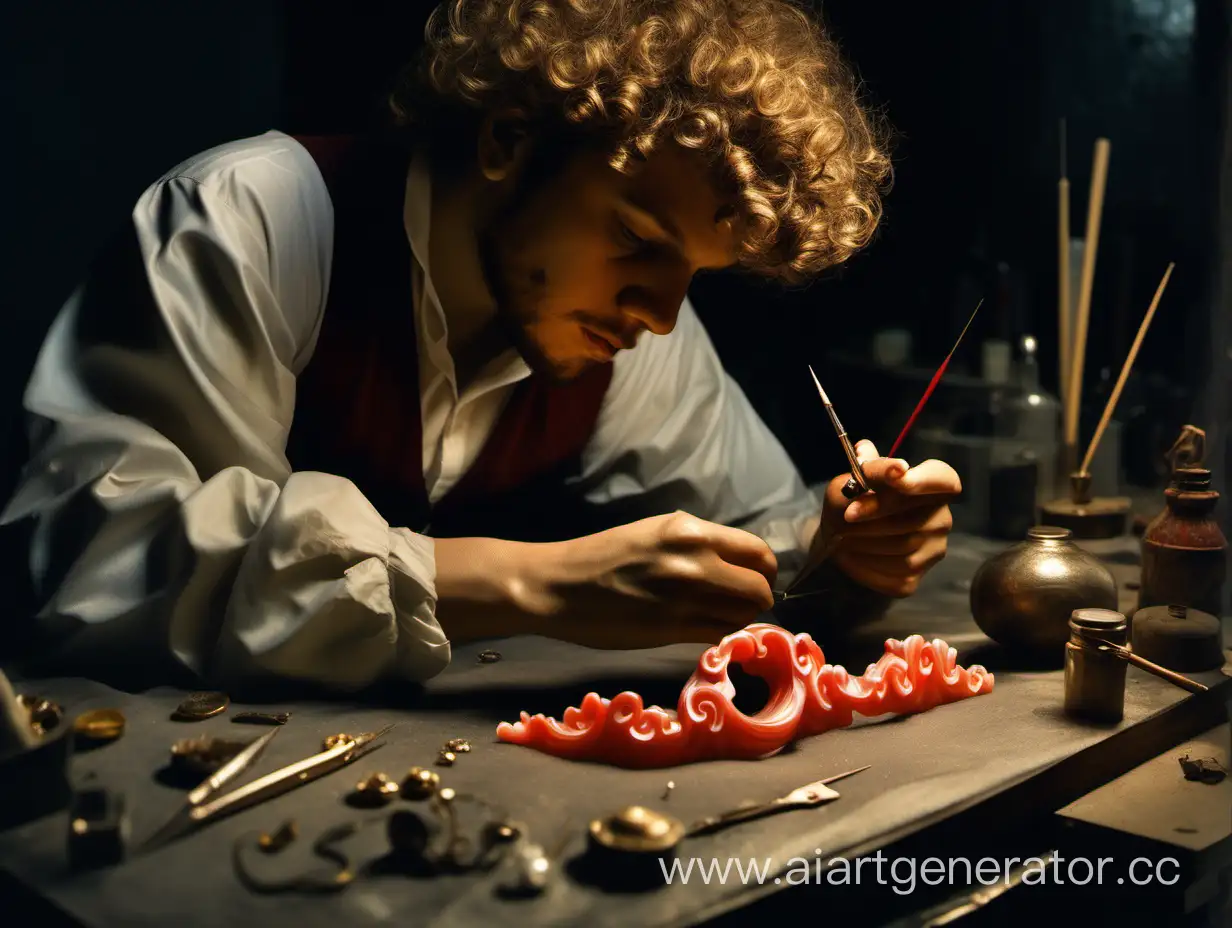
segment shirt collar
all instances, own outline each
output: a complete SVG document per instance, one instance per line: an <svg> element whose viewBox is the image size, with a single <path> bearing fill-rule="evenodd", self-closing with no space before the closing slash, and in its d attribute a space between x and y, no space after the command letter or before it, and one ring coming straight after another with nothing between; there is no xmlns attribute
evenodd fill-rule
<svg viewBox="0 0 1232 928"><path fill-rule="evenodd" d="M423 274L424 290L423 307L416 307L419 337L424 338L430 351L447 354L448 312L439 299L432 281L429 248L430 238L432 182L427 156L417 151L410 159L404 201L404 225L413 255ZM519 353L511 348L491 363L481 378L488 389L526 378L531 375L531 370Z"/></svg>

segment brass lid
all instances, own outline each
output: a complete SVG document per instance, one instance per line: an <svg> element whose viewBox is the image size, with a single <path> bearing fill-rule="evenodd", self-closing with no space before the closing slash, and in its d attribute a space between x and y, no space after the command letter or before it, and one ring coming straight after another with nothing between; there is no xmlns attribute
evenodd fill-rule
<svg viewBox="0 0 1232 928"><path fill-rule="evenodd" d="M1027 533L1027 538L1036 541L1063 541L1071 539L1073 534L1072 529L1048 525L1037 525L1030 528Z"/></svg>
<svg viewBox="0 0 1232 928"><path fill-rule="evenodd" d="M621 851L639 853L652 853L670 850L683 838L685 831L684 823L671 816L648 809L642 806L634 805L625 808L611 816L590 822L589 833L592 841L605 848Z"/></svg>
<svg viewBox="0 0 1232 928"><path fill-rule="evenodd" d="M1072 633L1081 637L1094 637L1106 640L1116 644L1125 644L1128 636L1128 624L1124 615L1114 610L1099 608L1080 608L1072 611L1069 623Z"/></svg>

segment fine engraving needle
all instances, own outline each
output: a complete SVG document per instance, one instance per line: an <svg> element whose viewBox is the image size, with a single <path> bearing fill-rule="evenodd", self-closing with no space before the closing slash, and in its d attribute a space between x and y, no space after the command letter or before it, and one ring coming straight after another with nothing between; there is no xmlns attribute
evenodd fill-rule
<svg viewBox="0 0 1232 928"><path fill-rule="evenodd" d="M854 483L860 493L867 491L868 485L854 448L846 431L838 417L829 399L810 364L809 371L848 460Z"/></svg>

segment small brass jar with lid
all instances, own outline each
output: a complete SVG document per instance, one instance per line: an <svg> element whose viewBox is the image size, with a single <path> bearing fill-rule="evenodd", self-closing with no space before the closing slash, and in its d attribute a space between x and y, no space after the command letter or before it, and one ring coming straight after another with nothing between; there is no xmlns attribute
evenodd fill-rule
<svg viewBox="0 0 1232 928"><path fill-rule="evenodd" d="M1113 610L1097 608L1074 609L1069 620L1070 638L1065 647L1064 710L1068 715L1093 722L1114 723L1123 719L1127 664L1123 659L1109 650L1098 650L1102 643L1125 647L1128 637L1128 624L1124 615Z"/></svg>

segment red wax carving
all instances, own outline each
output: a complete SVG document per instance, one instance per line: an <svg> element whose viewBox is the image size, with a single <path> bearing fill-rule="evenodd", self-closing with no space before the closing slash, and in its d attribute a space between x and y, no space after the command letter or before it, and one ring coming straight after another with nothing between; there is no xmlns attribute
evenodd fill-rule
<svg viewBox="0 0 1232 928"><path fill-rule="evenodd" d="M927 643L922 636L886 640L884 654L859 677L851 677L844 667L828 664L821 649L808 634L795 635L777 626L759 622L731 635L703 653L697 669L684 686L674 713L657 706L644 707L640 695L626 691L609 700L592 692L585 696L580 707L566 708L562 721L523 712L518 723L499 723L496 734L503 741L525 745L563 758L603 762L626 768L659 768L709 759L756 759L771 756L794 740L849 725L856 713L866 717L918 713L942 704L992 691L995 677L978 664L965 669L956 665L956 651L939 638ZM743 715L732 703L735 690L727 671L732 661L766 680L771 695L764 708L754 716Z"/></svg>

